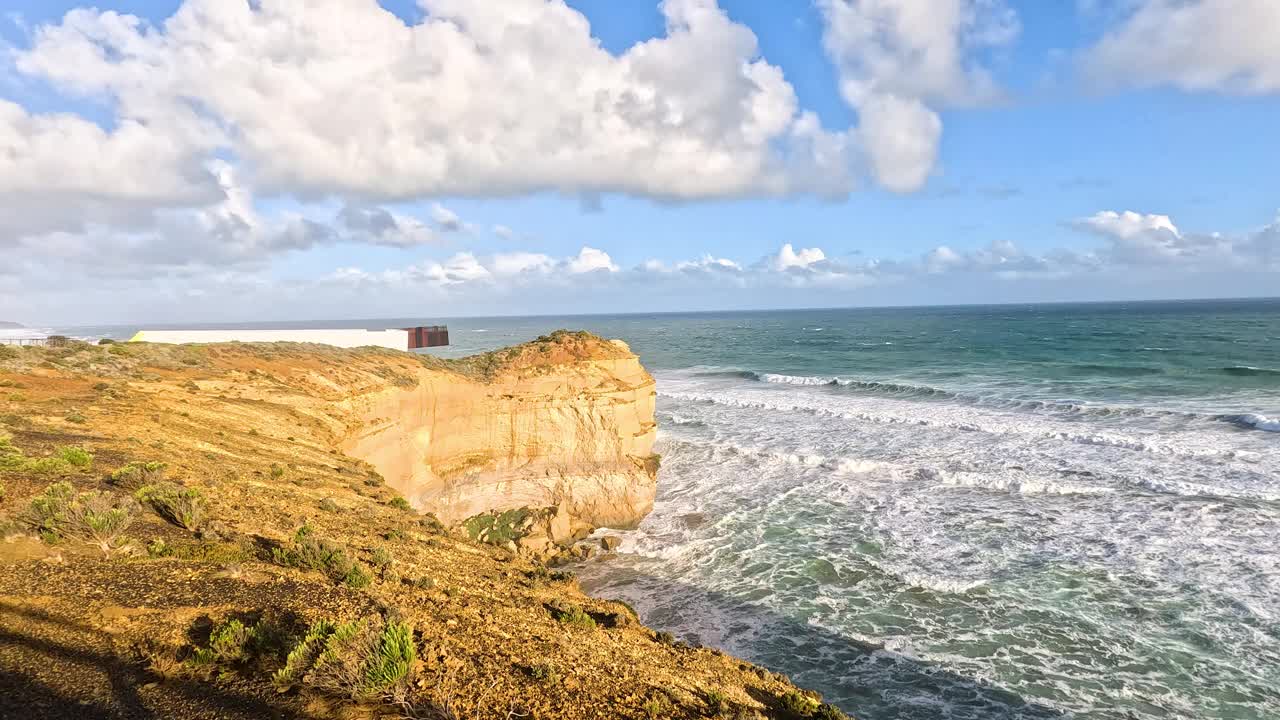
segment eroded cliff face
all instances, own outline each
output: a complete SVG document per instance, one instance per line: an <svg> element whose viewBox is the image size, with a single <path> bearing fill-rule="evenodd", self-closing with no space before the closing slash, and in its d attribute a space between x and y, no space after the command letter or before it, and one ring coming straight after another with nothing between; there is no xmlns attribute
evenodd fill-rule
<svg viewBox="0 0 1280 720"><path fill-rule="evenodd" d="M425 368L414 373L412 387L407 379L353 393L339 404L357 423L341 444L343 451L373 465L389 484L418 508L432 512L448 525L489 510L558 506L567 514L576 532L596 527L632 527L652 509L656 486L654 381L624 343L572 335L513 350L487 381Z"/></svg>
<svg viewBox="0 0 1280 720"><path fill-rule="evenodd" d="M455 520L477 510L534 505L536 511L479 516L504 539L532 518L562 525L637 522L653 499L653 383L625 346L582 334L558 333L512 350L451 362L394 351L291 344L129 345L0 348L0 637L0 716L61 720L95 709L105 717L162 717L177 720L343 717L533 717L548 720L747 718L844 717L779 676L708 648L690 646L642 626L629 606L582 595L570 573L552 572L521 544L511 553L508 541L479 543L412 512L363 457L422 505ZM286 688L279 679L317 626L380 628L391 622L409 629L410 659L385 706L374 695L354 702L352 688L310 671ZM109 547L89 542L70 512L34 525L59 497L80 507L107 501L125 521ZM149 500L146 510L126 501L142 482L157 484L146 496L179 498L202 513L171 514ZM332 647L342 668L362 667L373 645L354 641ZM215 628L230 629L256 629L213 640Z"/></svg>

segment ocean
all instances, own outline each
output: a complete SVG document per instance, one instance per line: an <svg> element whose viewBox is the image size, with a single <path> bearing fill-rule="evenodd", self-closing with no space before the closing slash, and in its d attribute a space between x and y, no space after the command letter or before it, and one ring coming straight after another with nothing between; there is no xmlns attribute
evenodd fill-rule
<svg viewBox="0 0 1280 720"><path fill-rule="evenodd" d="M790 311L448 320L454 345L442 354L460 355L526 340L562 326L625 339L657 378L661 466L657 507L637 530L623 532L620 553L576 568L584 590L634 604L646 623L781 671L863 720L1034 718L1280 718L1280 300ZM134 328L61 328L66 334L128 336Z"/></svg>

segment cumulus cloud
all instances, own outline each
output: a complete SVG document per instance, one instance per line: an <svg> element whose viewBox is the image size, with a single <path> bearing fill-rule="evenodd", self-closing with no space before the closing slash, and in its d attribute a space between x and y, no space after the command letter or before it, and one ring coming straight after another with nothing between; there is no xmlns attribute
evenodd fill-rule
<svg viewBox="0 0 1280 720"><path fill-rule="evenodd" d="M935 165L943 125L935 107L975 105L995 101L1001 94L995 81L974 57L981 50L1011 43L1020 31L1018 17L1000 0L817 0L825 22L824 45L839 74L841 95L860 115L859 139L878 182L891 190L905 192L921 188Z"/></svg>
<svg viewBox="0 0 1280 720"><path fill-rule="evenodd" d="M1189 91L1215 91L1246 94L1274 93L1280 91L1280 45L1275 42L1274 29L1280 27L1280 4L1272 0L1138 0L1129 15L1083 54L1082 63L1087 79L1102 87L1127 86L1170 86Z"/></svg>
<svg viewBox="0 0 1280 720"><path fill-rule="evenodd" d="M802 124L795 94L779 68L760 58L756 37L746 26L734 22L711 0L667 0L660 5L667 32L615 56L599 45L585 17L559 0L422 0L422 21L409 25L371 0L262 0L255 3L188 0L160 27L111 11L74 9L58 24L38 28L32 47L16 54L17 69L67 92L110 98L120 115L154 137L139 147L168 146L177 162L217 149L231 153L245 165L259 191L396 200L436 195L499 195L552 190L570 193L621 192L664 198L691 199L813 190L840 193L851 187L848 158L820 158L826 177L792 177L790 158L841 148L840 135ZM87 138L86 151L106 143L103 138ZM5 121L23 136L32 134L14 121Z"/></svg>
<svg viewBox="0 0 1280 720"><path fill-rule="evenodd" d="M457 232L466 231L470 232L473 228L468 224L463 222L461 218L453 211L437 203L433 203L431 210L431 217L442 232Z"/></svg>
<svg viewBox="0 0 1280 720"><path fill-rule="evenodd" d="M428 244L438 241L438 236L433 230L416 218L390 212L384 208L374 206L353 204L349 203L338 213L337 224L345 232L344 239L367 244L404 248Z"/></svg>
<svg viewBox="0 0 1280 720"><path fill-rule="evenodd" d="M598 271L617 272L619 268L612 260L608 253L598 249L589 247L583 247L577 256L569 260L566 267L570 273L579 274Z"/></svg>
<svg viewBox="0 0 1280 720"><path fill-rule="evenodd" d="M124 117L111 132L73 114L32 114L15 103L0 99L0 248L22 236L55 231L74 232L94 223L128 226L147 221L151 212L159 208L218 202L223 190L202 151L207 149L178 117L168 136L133 118Z"/></svg>
<svg viewBox="0 0 1280 720"><path fill-rule="evenodd" d="M783 271L791 269L806 269L826 260L826 256L822 248L804 248L797 251L788 243L783 245L777 254L767 259L767 264L776 270Z"/></svg>
<svg viewBox="0 0 1280 720"><path fill-rule="evenodd" d="M1103 211L1072 223L1076 227L1107 239L1106 258L1113 263L1134 266L1180 265L1207 268L1246 268L1263 269L1276 267L1277 234L1280 221L1255 232L1234 236L1217 233L1183 233L1167 215L1132 212Z"/></svg>

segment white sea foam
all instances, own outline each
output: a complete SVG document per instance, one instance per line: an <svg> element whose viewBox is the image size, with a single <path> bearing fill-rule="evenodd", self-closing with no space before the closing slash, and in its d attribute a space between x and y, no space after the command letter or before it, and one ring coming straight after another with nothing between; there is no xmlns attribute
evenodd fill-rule
<svg viewBox="0 0 1280 720"><path fill-rule="evenodd" d="M1151 720L1164 708L1174 715L1210 717L1217 711L1182 674L1149 671L1167 660L1169 648L1231 680L1242 716L1280 717L1280 705L1269 694L1280 659L1274 608L1280 607L1280 458L1271 433L1239 430L1262 417L1227 419L1176 413L1050 411L1033 405L985 406L915 391L860 391L787 380L756 382L740 370L713 374L658 373L660 492L652 515L624 536L621 554L578 570L586 589L631 601L647 622L780 669L801 668L797 679L868 717L939 717L984 720L1099 718L1096 708L1120 709ZM903 688L871 696L849 688ZM1034 710L1016 698L1036 698Z"/></svg>
<svg viewBox="0 0 1280 720"><path fill-rule="evenodd" d="M837 383L837 378L831 377L795 376L790 375L769 373L764 373L759 375L760 380L767 383L798 385L804 386L823 385L830 385Z"/></svg>
<svg viewBox="0 0 1280 720"><path fill-rule="evenodd" d="M1272 419L1265 415L1253 414L1246 414L1239 417L1239 421L1244 424L1251 426L1259 430L1270 432L1280 432L1280 419Z"/></svg>

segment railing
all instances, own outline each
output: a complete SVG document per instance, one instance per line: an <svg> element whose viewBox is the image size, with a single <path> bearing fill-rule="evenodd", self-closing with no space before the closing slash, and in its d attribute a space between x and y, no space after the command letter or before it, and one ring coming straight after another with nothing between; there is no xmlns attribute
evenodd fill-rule
<svg viewBox="0 0 1280 720"><path fill-rule="evenodd" d="M29 338L0 337L0 344L8 345L31 346L64 346L70 342L68 337L56 335L45 337Z"/></svg>

